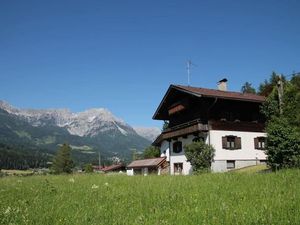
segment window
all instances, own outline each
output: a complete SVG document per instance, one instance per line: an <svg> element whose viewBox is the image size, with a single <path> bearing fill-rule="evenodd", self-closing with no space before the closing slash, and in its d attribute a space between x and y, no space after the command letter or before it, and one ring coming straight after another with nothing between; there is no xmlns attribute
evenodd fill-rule
<svg viewBox="0 0 300 225"><path fill-rule="evenodd" d="M178 141L177 141L173 143L173 151L174 153L178 153L182 152L182 142Z"/></svg>
<svg viewBox="0 0 300 225"><path fill-rule="evenodd" d="M265 142L266 144L266 138L264 137L258 137L254 138L254 143L255 149L264 150L266 145Z"/></svg>
<svg viewBox="0 0 300 225"><path fill-rule="evenodd" d="M231 136L226 136L222 137L222 148L225 149L233 150L237 149L241 149L241 139L240 137L229 135Z"/></svg>
<svg viewBox="0 0 300 225"><path fill-rule="evenodd" d="M260 160L260 164L262 164L266 165L267 161L268 160Z"/></svg>
<svg viewBox="0 0 300 225"><path fill-rule="evenodd" d="M235 167L235 161L233 160L227 160L227 169L234 169Z"/></svg>
<svg viewBox="0 0 300 225"><path fill-rule="evenodd" d="M174 163L174 172L175 176L177 174L182 174L183 167L183 163Z"/></svg>

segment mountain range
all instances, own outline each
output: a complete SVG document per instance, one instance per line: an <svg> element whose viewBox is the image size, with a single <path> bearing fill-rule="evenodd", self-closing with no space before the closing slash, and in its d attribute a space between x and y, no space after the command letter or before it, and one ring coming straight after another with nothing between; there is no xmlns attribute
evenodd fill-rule
<svg viewBox="0 0 300 225"><path fill-rule="evenodd" d="M32 109L19 109L10 105L6 102L0 100L0 143L16 146L23 146L22 148L34 149L39 152L45 152L50 155L53 154L62 143L69 143L73 150L76 161L80 163L98 159L98 154L100 151L102 159L117 158L130 160L132 151L141 151L146 147L150 145L160 132L159 128L147 128L139 127L135 129L128 124L123 120L113 115L108 109L100 108L89 109L83 112L75 113L67 109L44 109L40 110Z"/></svg>

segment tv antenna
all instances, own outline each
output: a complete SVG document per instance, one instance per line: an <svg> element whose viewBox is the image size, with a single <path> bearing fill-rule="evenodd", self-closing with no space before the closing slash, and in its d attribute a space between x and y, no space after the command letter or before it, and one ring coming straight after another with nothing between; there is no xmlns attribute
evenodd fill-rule
<svg viewBox="0 0 300 225"><path fill-rule="evenodd" d="M188 82L188 86L190 86L190 80L191 70L191 66L198 66L193 63L191 62L193 61L189 60L187 62L187 68Z"/></svg>

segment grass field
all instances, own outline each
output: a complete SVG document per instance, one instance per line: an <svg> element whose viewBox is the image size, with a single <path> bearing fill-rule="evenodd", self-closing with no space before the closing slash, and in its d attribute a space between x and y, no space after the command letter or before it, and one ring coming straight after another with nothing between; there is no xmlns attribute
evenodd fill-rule
<svg viewBox="0 0 300 225"><path fill-rule="evenodd" d="M67 224L71 225L102 224L126 224L130 225L137 224L226 224L300 224L300 170L288 170L275 173L255 174L241 173L207 174L196 176L149 176L145 177L139 176L131 177L116 175L72 175L50 176L12 177L0 178L0 224L35 224L44 225Z"/></svg>

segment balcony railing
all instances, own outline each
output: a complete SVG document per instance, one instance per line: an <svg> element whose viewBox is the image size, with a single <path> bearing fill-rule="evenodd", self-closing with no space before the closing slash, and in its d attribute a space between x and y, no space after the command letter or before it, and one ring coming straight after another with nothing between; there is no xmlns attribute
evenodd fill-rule
<svg viewBox="0 0 300 225"><path fill-rule="evenodd" d="M163 133L164 133L180 129L186 127L196 124L200 124L198 123L202 124L204 122L200 119L194 119L196 120L187 121L189 122L182 123L178 125L170 127L164 130Z"/></svg>

